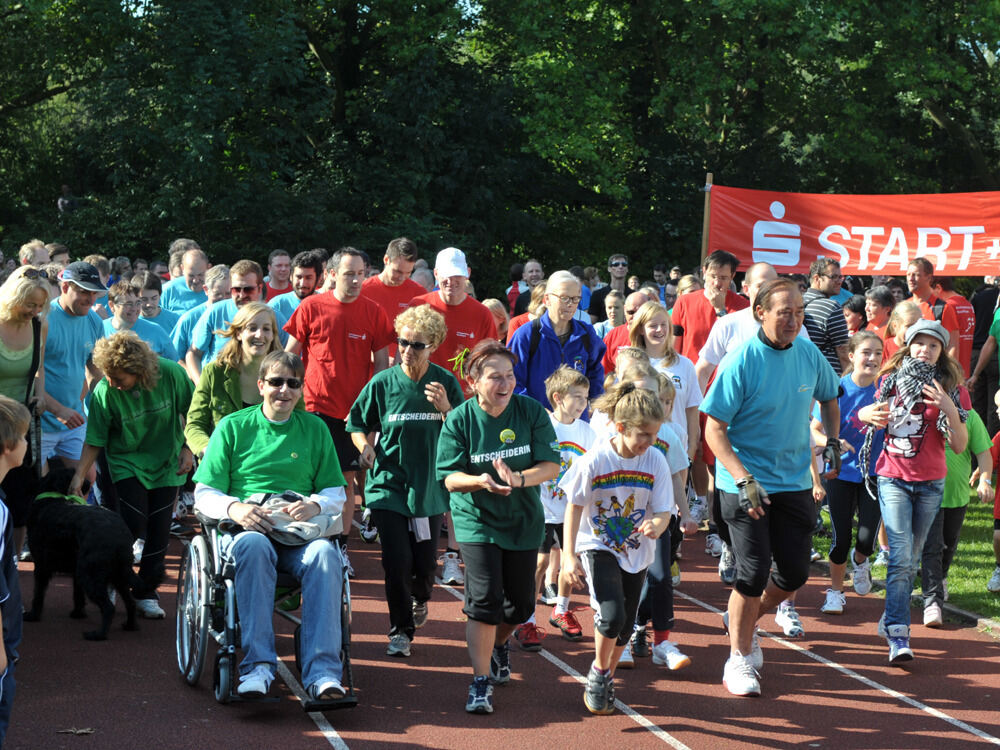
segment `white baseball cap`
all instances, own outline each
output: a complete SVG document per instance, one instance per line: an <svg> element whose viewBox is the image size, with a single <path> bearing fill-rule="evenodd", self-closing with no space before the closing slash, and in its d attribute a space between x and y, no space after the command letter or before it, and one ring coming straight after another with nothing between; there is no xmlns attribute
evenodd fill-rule
<svg viewBox="0 0 1000 750"><path fill-rule="evenodd" d="M434 268L439 278L445 278L455 276L469 277L469 269L465 255L460 249L453 247L449 247L442 250L437 254Z"/></svg>

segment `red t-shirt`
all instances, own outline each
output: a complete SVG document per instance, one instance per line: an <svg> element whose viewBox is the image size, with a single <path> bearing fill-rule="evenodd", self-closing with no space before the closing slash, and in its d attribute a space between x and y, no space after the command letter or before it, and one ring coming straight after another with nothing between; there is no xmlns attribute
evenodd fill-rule
<svg viewBox="0 0 1000 750"><path fill-rule="evenodd" d="M944 301L955 313L959 328L959 361L967 378L971 374L971 358L973 346L975 323L975 312L970 302L961 295L955 294Z"/></svg>
<svg viewBox="0 0 1000 750"><path fill-rule="evenodd" d="M395 318L404 310L410 306L410 302L414 297L426 293L424 287L410 279L406 279L403 283L395 287L387 285L376 275L363 281L361 294L376 302L385 311L390 323L394 324ZM395 357L397 347L394 341L389 348L389 358Z"/></svg>
<svg viewBox="0 0 1000 750"><path fill-rule="evenodd" d="M465 371L462 365L465 356L480 340L497 337L495 321L489 309L468 295L460 304L452 306L445 303L438 292L434 291L413 298L410 302L410 306L429 305L444 316L448 332L444 341L430 356L431 361L453 373L462 385L467 396L471 395L471 389L465 378Z"/></svg>
<svg viewBox="0 0 1000 750"><path fill-rule="evenodd" d="M877 326L871 322L868 323L865 330L870 331L876 334L880 338L884 341L886 337L886 332L888 324L888 320L886 323L881 326Z"/></svg>
<svg viewBox="0 0 1000 750"><path fill-rule="evenodd" d="M941 324L949 333L957 331L960 333L961 329L954 307L945 304L940 320ZM934 304L938 302L938 298L932 294L925 303L915 296L911 296L911 300L918 303L920 307L923 319L930 320L936 320L933 308ZM949 346L954 345L955 341L951 341Z"/></svg>
<svg viewBox="0 0 1000 750"><path fill-rule="evenodd" d="M700 350L704 345L713 326L718 317L713 306L706 297L703 291L700 290L677 298L671 314L675 332L674 350L696 363ZM727 313L735 312L749 307L749 300L731 290L726 293L725 308ZM678 334L678 330L684 331Z"/></svg>
<svg viewBox="0 0 1000 750"><path fill-rule="evenodd" d="M619 348L630 345L629 329L627 324L623 324L614 328L606 335L604 339L606 350L603 360L603 365L605 373L612 373L616 368L616 356Z"/></svg>
<svg viewBox="0 0 1000 750"><path fill-rule="evenodd" d="M395 334L386 314L378 304L363 296L345 305L332 292L310 296L303 300L283 329L303 345L301 355L305 365L305 402L307 410L338 419L346 419L352 405L371 375L371 356L394 340Z"/></svg>
<svg viewBox="0 0 1000 750"><path fill-rule="evenodd" d="M282 294L288 293L293 291L293 287L291 283L284 289L273 289L269 283L265 282L265 302L268 302L275 297Z"/></svg>
<svg viewBox="0 0 1000 750"><path fill-rule="evenodd" d="M509 344L515 331L520 327L530 322L531 321L530 314L526 312L514 317L509 321L507 335L506 343Z"/></svg>

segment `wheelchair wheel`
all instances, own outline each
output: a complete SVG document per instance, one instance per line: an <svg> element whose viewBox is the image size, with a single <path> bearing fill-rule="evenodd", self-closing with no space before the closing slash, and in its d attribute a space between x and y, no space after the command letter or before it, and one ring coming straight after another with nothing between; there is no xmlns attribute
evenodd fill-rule
<svg viewBox="0 0 1000 750"><path fill-rule="evenodd" d="M213 686L215 698L219 703L226 704L230 702L230 697L232 685L232 664L231 657L220 653L216 660L214 672Z"/></svg>
<svg viewBox="0 0 1000 750"><path fill-rule="evenodd" d="M210 583L209 574L209 552L204 537L196 536L186 548L178 582L176 616L176 647L178 667L186 682L193 686L199 681L204 665L208 640Z"/></svg>

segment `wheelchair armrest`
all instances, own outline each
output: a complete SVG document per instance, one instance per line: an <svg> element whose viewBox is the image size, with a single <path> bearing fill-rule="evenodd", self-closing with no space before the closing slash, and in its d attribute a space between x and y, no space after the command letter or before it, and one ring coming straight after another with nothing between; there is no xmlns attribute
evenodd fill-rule
<svg viewBox="0 0 1000 750"><path fill-rule="evenodd" d="M216 529L223 533L236 534L244 530L244 528L231 519L216 519L208 517L195 508L194 514L205 530Z"/></svg>

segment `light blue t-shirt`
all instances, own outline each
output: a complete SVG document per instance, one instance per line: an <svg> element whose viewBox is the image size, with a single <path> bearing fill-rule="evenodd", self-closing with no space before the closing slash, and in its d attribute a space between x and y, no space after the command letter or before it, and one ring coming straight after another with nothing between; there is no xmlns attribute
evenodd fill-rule
<svg viewBox="0 0 1000 750"><path fill-rule="evenodd" d="M150 321L140 318L135 323L131 330L142 340L150 346L152 350L160 356L173 361L178 361L177 351L170 338L161 328ZM118 332L114 327L112 317L102 321L103 336L108 337Z"/></svg>
<svg viewBox="0 0 1000 750"><path fill-rule="evenodd" d="M275 297L268 303L275 313L279 336L282 346L287 345L288 334L283 328L288 321L301 302L301 299L292 291Z"/></svg>
<svg viewBox="0 0 1000 750"><path fill-rule="evenodd" d="M828 401L837 398L839 379L820 351L812 342L797 337L790 348L778 350L766 344L757 334L729 354L719 369L717 377L700 407L701 411L727 424L728 438L744 466L768 492L788 492L811 489L809 425L812 401ZM720 489L732 493L738 492L734 479L718 459L716 465L716 482Z"/></svg>
<svg viewBox="0 0 1000 750"><path fill-rule="evenodd" d="M161 306L159 314L153 318L142 317L142 319L157 325L169 336L173 329L179 319L179 315Z"/></svg>
<svg viewBox="0 0 1000 750"><path fill-rule="evenodd" d="M101 318L91 309L84 317L70 314L61 308L58 298L51 302L48 317L49 326L45 355L45 370L46 392L59 403L80 413L85 414L81 396L86 380L86 364L90 361L95 342L103 336L103 327ZM68 429L52 413L46 412L42 418L43 432L58 432Z"/></svg>
<svg viewBox="0 0 1000 750"><path fill-rule="evenodd" d="M190 347L194 329L203 314L209 306L207 301L190 309L183 313L175 325L171 334L171 339L173 344L181 359L183 359Z"/></svg>
<svg viewBox="0 0 1000 750"><path fill-rule="evenodd" d="M203 367L216 358L227 341L225 337L215 333L216 330L224 330L235 316L238 309L234 300L228 299L214 304L205 311L194 327L191 338L191 348L195 348L202 352L201 366Z"/></svg>
<svg viewBox="0 0 1000 750"><path fill-rule="evenodd" d="M204 291L194 292L188 286L184 277L179 277L163 284L160 302L160 306L179 315L207 301L207 296Z"/></svg>

